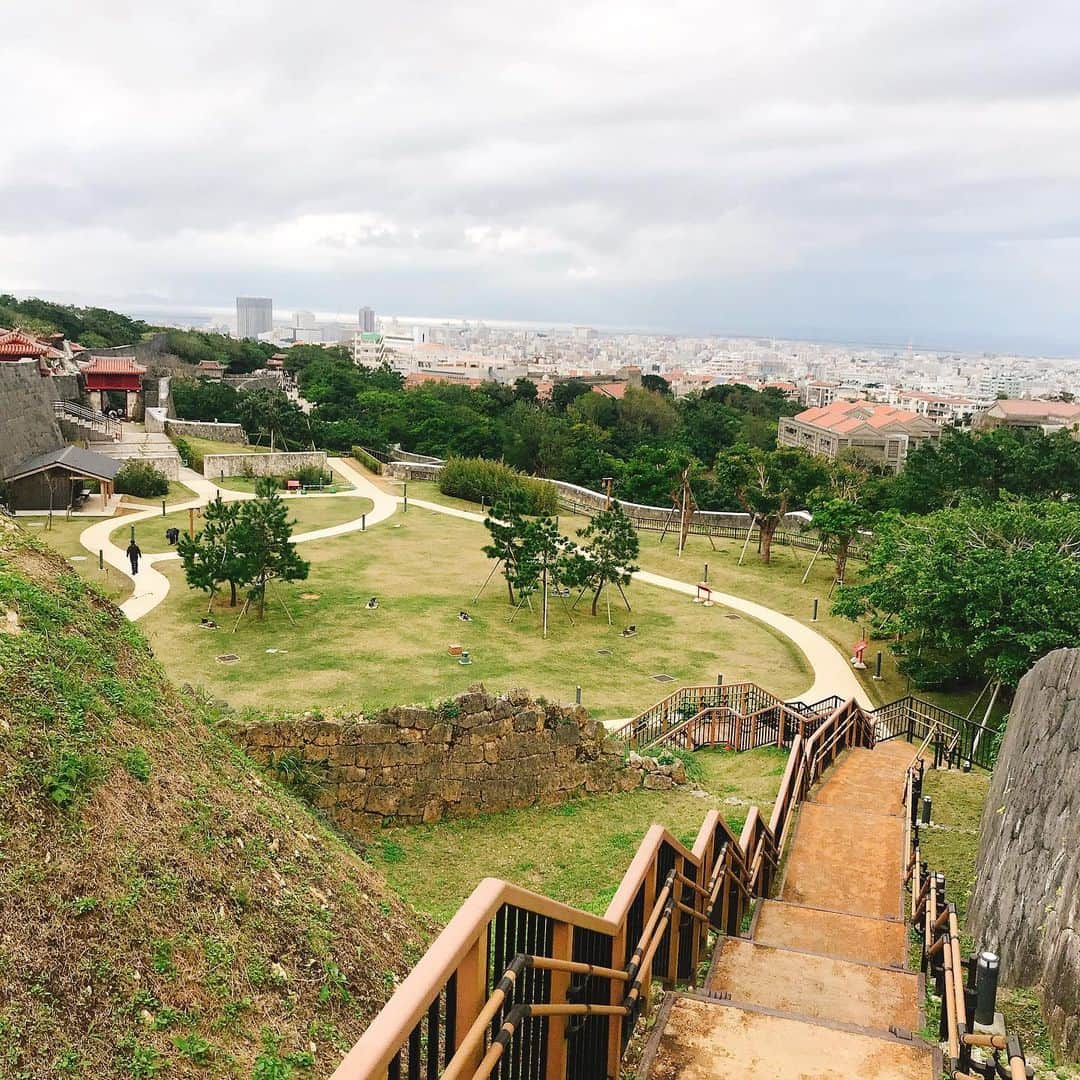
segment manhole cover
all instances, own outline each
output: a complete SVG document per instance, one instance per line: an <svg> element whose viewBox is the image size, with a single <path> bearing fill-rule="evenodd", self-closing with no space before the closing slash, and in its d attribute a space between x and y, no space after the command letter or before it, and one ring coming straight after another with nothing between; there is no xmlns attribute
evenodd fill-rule
<svg viewBox="0 0 1080 1080"><path fill-rule="evenodd" d="M320 599L320 594L310 593L302 593L299 598L306 601L312 601Z"/></svg>
<svg viewBox="0 0 1080 1080"><path fill-rule="evenodd" d="M667 674L656 674L650 677L654 681L662 683L666 683L675 681L674 677Z"/></svg>
<svg viewBox="0 0 1080 1080"><path fill-rule="evenodd" d="M220 663L227 664L237 662L240 657L236 654L229 653L216 656L216 660Z"/></svg>

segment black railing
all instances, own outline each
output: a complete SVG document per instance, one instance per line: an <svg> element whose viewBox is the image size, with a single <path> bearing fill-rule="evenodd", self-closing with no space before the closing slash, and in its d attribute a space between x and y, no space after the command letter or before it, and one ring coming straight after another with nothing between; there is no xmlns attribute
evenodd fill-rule
<svg viewBox="0 0 1080 1080"><path fill-rule="evenodd" d="M408 1039L387 1067L388 1080L436 1080L453 1055L456 1045L456 1004L457 982L454 974L430 1005L425 1014L412 1030Z"/></svg>
<svg viewBox="0 0 1080 1080"><path fill-rule="evenodd" d="M869 714L874 724L877 742L899 738L918 743L930 736L929 749L933 749L935 766L960 767L971 763L989 771L993 768L996 752L996 731L979 722L960 715L932 702L910 695L880 707Z"/></svg>

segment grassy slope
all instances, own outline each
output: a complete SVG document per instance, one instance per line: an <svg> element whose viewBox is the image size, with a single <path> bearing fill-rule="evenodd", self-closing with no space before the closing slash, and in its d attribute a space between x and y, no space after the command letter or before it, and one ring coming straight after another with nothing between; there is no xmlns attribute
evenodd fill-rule
<svg viewBox="0 0 1080 1080"><path fill-rule="evenodd" d="M811 682L802 657L787 640L749 620L728 621L720 609L705 609L667 591L637 583L629 588L632 615L612 602L613 627L579 609L576 628L570 626L559 602L553 600L548 641L541 638L538 615L525 610L510 624L504 583L495 576L476 605L472 600L493 565L480 552L487 534L481 525L414 508L366 532L303 545L301 554L312 563L310 579L293 586L274 586L273 595L283 597L297 622L294 627L277 604L262 624L247 618L237 633L208 633L197 628L207 601L186 589L178 565L162 564L174 586L166 603L146 618L146 629L177 678L203 684L236 705L369 709L409 701L438 700L483 680L492 690L521 685L552 700L572 701L576 684L583 686L583 703L602 717L631 716L683 683L711 682L721 670L727 679L758 678L781 694L797 693ZM472 653L473 665L462 667L446 652L449 643L460 643ZM226 651L241 655L238 663L223 667L213 657ZM631 621L639 627L636 637L621 638L620 630ZM661 685L650 678L657 673L671 674L678 681ZM381 606L372 612L363 605L374 594ZM463 607L474 615L471 623L457 621Z"/></svg>
<svg viewBox="0 0 1080 1080"><path fill-rule="evenodd" d="M79 542L79 535L95 521L84 518L74 518L68 521L59 516L54 516L51 529L47 527L47 519L43 517L19 517L15 523L28 535L36 538L69 561L69 567L100 590L106 597L118 605L131 596L133 589L132 578L107 565L99 570L98 555L89 553Z"/></svg>
<svg viewBox="0 0 1080 1080"><path fill-rule="evenodd" d="M552 807L507 812L425 826L394 827L380 831L369 847L372 860L392 885L420 910L446 921L484 876L500 877L559 900L602 914L650 825L657 821L690 846L708 809L719 808L735 831L742 827L750 804L756 804L768 815L787 760L787 750L765 749L741 754L701 752L695 756L705 772L699 784L708 795L694 794L690 789L634 792L592 797Z"/></svg>
<svg viewBox="0 0 1080 1080"><path fill-rule="evenodd" d="M9 632L0 634L0 1043L0 1076L15 1078L48 1077L251 1076L258 1060L263 1076L288 1077L305 1061L327 1075L425 945L423 928L377 875L295 799L260 776L215 727L211 711L167 683L138 631L57 558L0 522L0 614Z"/></svg>

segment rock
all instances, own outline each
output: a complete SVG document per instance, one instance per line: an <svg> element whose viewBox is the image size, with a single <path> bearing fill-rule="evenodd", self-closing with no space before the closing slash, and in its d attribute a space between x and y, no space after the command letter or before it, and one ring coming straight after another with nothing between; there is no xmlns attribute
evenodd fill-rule
<svg viewBox="0 0 1080 1080"><path fill-rule="evenodd" d="M658 773L645 774L643 785L644 789L655 790L669 790L675 785L671 777Z"/></svg>
<svg viewBox="0 0 1080 1080"><path fill-rule="evenodd" d="M1042 996L1051 1035L1072 1061L1080 1057L1080 649L1058 649L1042 659L1020 680L981 820L975 887L968 911L968 928L979 946L993 950L1000 956L1002 980L1010 985L1043 986Z"/></svg>

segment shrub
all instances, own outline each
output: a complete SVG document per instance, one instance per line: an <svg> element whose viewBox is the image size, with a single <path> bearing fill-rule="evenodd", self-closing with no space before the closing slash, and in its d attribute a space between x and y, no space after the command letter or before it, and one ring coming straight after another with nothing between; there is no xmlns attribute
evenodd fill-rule
<svg viewBox="0 0 1080 1080"><path fill-rule="evenodd" d="M363 448L358 446L352 446L352 456L366 468L377 475L380 475L382 471L382 463Z"/></svg>
<svg viewBox="0 0 1080 1080"><path fill-rule="evenodd" d="M184 465L201 473L202 471L202 455L194 449L188 441L182 437L176 436L172 440L179 454Z"/></svg>
<svg viewBox="0 0 1080 1080"><path fill-rule="evenodd" d="M508 504L521 513L533 515L552 514L557 510L558 500L556 488L547 482L526 475L500 462L479 458L450 458L440 472L438 480L439 490L444 494L476 502L485 501L493 505Z"/></svg>
<svg viewBox="0 0 1080 1080"><path fill-rule="evenodd" d="M115 478L115 489L117 493L130 495L141 498L165 496L169 489L169 480L163 473L148 462L138 461L129 461L121 467Z"/></svg>
<svg viewBox="0 0 1080 1080"><path fill-rule="evenodd" d="M330 485L332 478L330 473L317 465L300 467L295 474L303 487L313 487Z"/></svg>

